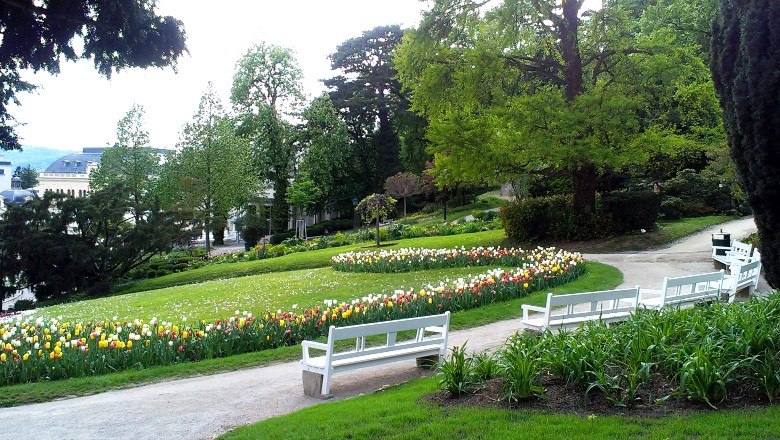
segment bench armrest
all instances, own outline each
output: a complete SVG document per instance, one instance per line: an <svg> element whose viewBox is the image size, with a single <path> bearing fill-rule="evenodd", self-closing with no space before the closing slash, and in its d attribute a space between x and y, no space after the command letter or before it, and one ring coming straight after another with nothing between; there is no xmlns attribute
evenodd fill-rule
<svg viewBox="0 0 780 440"><path fill-rule="evenodd" d="M540 307L526 304L522 304L521 306L523 311L523 320L527 320L529 316L529 311L532 311L542 313L546 313L547 309L544 307Z"/></svg>
<svg viewBox="0 0 780 440"><path fill-rule="evenodd" d="M324 351L328 351L328 345L324 343L321 343L313 341L303 340L301 344L303 355L303 362L307 364L309 357L309 349L315 349Z"/></svg>
<svg viewBox="0 0 780 440"><path fill-rule="evenodd" d="M448 330L444 328L446 327L440 326L434 326L430 327L426 327L425 326L424 331L435 333L443 334Z"/></svg>

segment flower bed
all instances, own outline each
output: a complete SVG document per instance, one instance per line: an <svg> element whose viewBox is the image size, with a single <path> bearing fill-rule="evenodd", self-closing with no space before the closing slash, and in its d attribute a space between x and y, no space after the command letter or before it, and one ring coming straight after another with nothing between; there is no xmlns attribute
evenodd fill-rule
<svg viewBox="0 0 780 440"><path fill-rule="evenodd" d="M482 390L479 402L504 400L534 407L534 401L548 397L548 389L556 391L555 401L583 401L584 411L591 412L603 399L621 412L627 407L661 407L660 414L667 415L664 406L694 402L714 408L721 405L740 408L747 405L777 402L780 395L780 293L733 304L718 302L711 305L685 309L665 308L660 311L640 310L625 323L613 326L592 322L575 331L537 334L519 333L494 355L467 356L462 348L454 350L452 356L443 364L440 385L452 395L465 395L482 388L491 377L498 376L502 385L486 395Z"/></svg>
<svg viewBox="0 0 780 440"><path fill-rule="evenodd" d="M342 326L435 314L446 310L457 311L525 295L532 291L550 288L573 280L585 271L581 256L556 252L538 253L540 259L509 271L494 269L480 275L446 282L416 290L398 290L391 294L372 295L346 302L327 301L324 307L302 310L268 312L259 317L247 312L215 322L179 323L163 322L153 318L147 322L137 319L130 322L109 321L73 322L15 317L0 321L0 340L2 344L0 355L0 385L106 374L117 371L222 357L299 343L303 339L315 339L326 335L330 325Z"/></svg>
<svg viewBox="0 0 780 440"><path fill-rule="evenodd" d="M538 261L553 254L565 261L576 258L578 254L558 250L554 248L539 248L528 251L519 248L485 247L475 247L468 250L464 248L444 249L406 248L394 250L347 252L332 257L332 267L336 270L346 272L392 273L458 267L481 266L495 265L500 266L517 266L534 261Z"/></svg>

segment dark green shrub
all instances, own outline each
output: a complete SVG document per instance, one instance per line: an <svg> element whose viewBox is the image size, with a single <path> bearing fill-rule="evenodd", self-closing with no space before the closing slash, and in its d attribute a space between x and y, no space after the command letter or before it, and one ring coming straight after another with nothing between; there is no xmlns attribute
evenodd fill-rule
<svg viewBox="0 0 780 440"><path fill-rule="evenodd" d="M608 230L612 234L623 234L629 232L637 232L641 230L654 230L659 212L659 199L657 194L647 191L623 191L604 194L600 200L600 214L609 220Z"/></svg>
<svg viewBox="0 0 780 440"><path fill-rule="evenodd" d="M293 231L289 231L281 233L276 233L270 236L269 242L274 245L279 244L295 236L295 232Z"/></svg>
<svg viewBox="0 0 780 440"><path fill-rule="evenodd" d="M690 169L680 171L675 177L663 182L664 195L678 198L684 201L683 216L700 216L718 213L726 213L734 209L734 204L729 186L722 183L718 178L705 176Z"/></svg>
<svg viewBox="0 0 780 440"><path fill-rule="evenodd" d="M506 234L509 238L519 242L526 242L551 238L569 238L571 213L571 196L550 196L548 197L527 198L504 205L501 209L500 214Z"/></svg>
<svg viewBox="0 0 780 440"><path fill-rule="evenodd" d="M325 231L327 230L327 235L331 235L339 231L351 230L354 226L354 219L333 219L319 222L309 226L307 226L307 235L312 236L318 236L325 235Z"/></svg>
<svg viewBox="0 0 780 440"><path fill-rule="evenodd" d="M675 196L666 196L662 198L660 206L660 214L667 220L678 220L684 216L686 205L685 201Z"/></svg>
<svg viewBox="0 0 780 440"><path fill-rule="evenodd" d="M31 310L36 308L36 303L34 300L28 299L21 299L16 301L13 307L13 311L18 311Z"/></svg>
<svg viewBox="0 0 780 440"><path fill-rule="evenodd" d="M477 382L474 372L472 359L466 355L466 343L461 346L452 348L452 354L449 359L442 361L439 368L440 375L439 380L440 387L446 390L453 396L460 396L472 390Z"/></svg>

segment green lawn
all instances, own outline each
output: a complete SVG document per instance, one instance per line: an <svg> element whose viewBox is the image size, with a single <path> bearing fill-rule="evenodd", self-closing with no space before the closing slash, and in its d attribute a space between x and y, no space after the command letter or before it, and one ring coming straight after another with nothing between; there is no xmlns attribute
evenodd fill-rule
<svg viewBox="0 0 780 440"><path fill-rule="evenodd" d="M239 263L219 264L151 279L120 287L122 293L145 291L218 279L234 278L258 274L316 268L329 266L331 257L343 252L359 250L372 247L371 242L359 244L291 254L280 257ZM502 229L483 232L446 236L420 238L399 240L383 243L383 247L391 248L414 247L438 248L483 246L507 244L507 240Z"/></svg>
<svg viewBox="0 0 780 440"><path fill-rule="evenodd" d="M633 234L601 240L571 243L561 243L561 247L570 250L577 250L592 253L605 253L653 249L667 245L695 233L715 225L734 220L738 218L733 216L707 216L703 217L686 218L670 221L660 221L657 230L643 234Z"/></svg>
<svg viewBox="0 0 780 440"><path fill-rule="evenodd" d="M223 439L285 438L358 439L369 438L412 439L433 439L580 438L584 439L625 438L667 439L672 438L764 439L777 438L780 431L780 407L776 406L754 410L718 411L651 419L631 417L550 414L527 410L510 410L475 408L442 408L424 401L424 396L436 390L435 378L426 378L383 391L338 402L321 404L287 415L237 429L224 435Z"/></svg>
<svg viewBox="0 0 780 440"><path fill-rule="evenodd" d="M204 374L209 374L300 359L300 345L286 347L191 363L133 371L125 371L107 375L48 382L25 384L3 387L0 396L0 407L14 406L24 404L50 401L55 399L87 395L176 378L189 377ZM519 318L522 312L520 305L526 303L540 305L544 303L547 292L537 292L525 297L452 314L451 329L456 330L483 325L506 319ZM587 273L570 283L554 288L552 292L558 294L609 289L613 288L622 283L622 274L616 268L590 261ZM124 296L105 299L120 299Z"/></svg>
<svg viewBox="0 0 780 440"><path fill-rule="evenodd" d="M121 321L131 321L136 318L147 320L153 317L168 321L178 321L184 316L190 321L210 320L232 316L236 310L247 311L257 314L279 309L290 311L295 304L301 310L323 304L323 300L332 299L347 301L373 293L391 293L397 289L422 286L427 284L487 271L487 267L454 268L404 273L360 273L338 272L329 267L315 268L216 280L206 282L57 305L41 309L37 314L49 317L60 316L65 320L117 319ZM235 266L239 263L226 265Z"/></svg>

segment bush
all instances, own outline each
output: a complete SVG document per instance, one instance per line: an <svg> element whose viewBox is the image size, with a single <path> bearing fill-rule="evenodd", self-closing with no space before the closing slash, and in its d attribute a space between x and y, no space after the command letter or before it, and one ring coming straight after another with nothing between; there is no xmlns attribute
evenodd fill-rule
<svg viewBox="0 0 780 440"><path fill-rule="evenodd" d="M276 233L270 236L269 242L274 245L282 243L282 242L295 236L295 232L293 231L285 231L287 232L280 233Z"/></svg>
<svg viewBox="0 0 780 440"><path fill-rule="evenodd" d="M595 216L587 221L581 216L573 212L571 196L561 195L523 199L503 206L500 215L507 237L518 242L530 242L549 239L560 240L579 240L597 238L634 231L654 229L659 210L657 194L649 192L627 191L606 194L600 199Z"/></svg>
<svg viewBox="0 0 780 440"><path fill-rule="evenodd" d="M660 214L667 220L678 220L684 216L686 208L686 202L679 198L672 196L664 196L660 205Z"/></svg>
<svg viewBox="0 0 780 440"><path fill-rule="evenodd" d="M718 213L728 213L735 208L730 187L722 183L719 178L705 176L690 169L680 171L675 177L664 182L663 186L665 195L678 198L684 201L683 216L700 216Z"/></svg>
<svg viewBox="0 0 780 440"><path fill-rule="evenodd" d="M510 239L520 242L527 242L546 239L565 239L570 238L570 229L572 206L571 197L567 196L556 195L547 197L527 198L504 205L501 209L500 214L506 234Z"/></svg>
<svg viewBox="0 0 780 440"><path fill-rule="evenodd" d="M623 234L629 232L637 232L641 230L654 230L659 212L659 199L657 194L647 191L624 191L622 192L612 192L601 197L599 213L610 223L609 228L611 234Z"/></svg>
<svg viewBox="0 0 780 440"><path fill-rule="evenodd" d="M498 217L498 213L494 211L473 210L472 215L475 220L490 221Z"/></svg>
<svg viewBox="0 0 780 440"><path fill-rule="evenodd" d="M325 231L327 230L329 236L339 231L343 231L352 229L354 225L354 219L335 219L333 220L322 221L307 227L307 234L310 236L320 236L325 235Z"/></svg>
<svg viewBox="0 0 780 440"><path fill-rule="evenodd" d="M28 299L21 299L16 301L13 307L13 311L18 311L31 310L36 308L36 303L34 300Z"/></svg>

